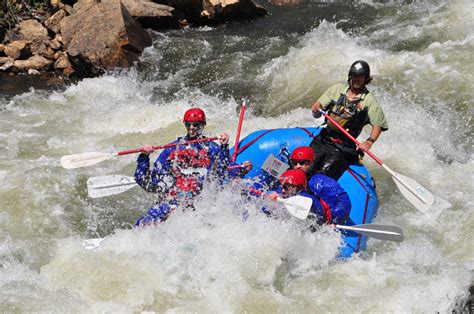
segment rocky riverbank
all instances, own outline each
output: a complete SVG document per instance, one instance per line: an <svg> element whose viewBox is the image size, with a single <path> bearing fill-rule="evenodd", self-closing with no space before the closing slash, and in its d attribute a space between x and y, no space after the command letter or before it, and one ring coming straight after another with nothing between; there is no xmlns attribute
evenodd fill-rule
<svg viewBox="0 0 474 314"><path fill-rule="evenodd" d="M268 14L265 9L249 0L163 0L159 3L146 0L80 0L72 2L51 2L50 10L20 20L6 32L0 47L0 72L13 73L26 73L33 75L55 74L59 76L76 78L93 77L101 74L108 69L128 67L136 61L144 49L153 42L145 29L162 30L201 26L216 26L235 20L250 20Z"/></svg>

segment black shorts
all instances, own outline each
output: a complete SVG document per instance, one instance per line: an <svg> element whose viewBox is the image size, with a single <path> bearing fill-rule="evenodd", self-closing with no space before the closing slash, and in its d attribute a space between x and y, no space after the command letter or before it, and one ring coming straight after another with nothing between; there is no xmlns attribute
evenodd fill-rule
<svg viewBox="0 0 474 314"><path fill-rule="evenodd" d="M359 162L359 156L356 150L352 148L340 147L338 148L336 145L317 136L311 143L310 145L313 149L315 154L315 159L313 171L316 173L321 173L338 180L344 172L351 164L355 164Z"/></svg>

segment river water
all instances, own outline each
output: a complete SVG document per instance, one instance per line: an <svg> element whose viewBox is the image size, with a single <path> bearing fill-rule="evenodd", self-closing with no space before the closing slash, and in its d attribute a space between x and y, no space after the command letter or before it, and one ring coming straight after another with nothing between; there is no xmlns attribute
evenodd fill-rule
<svg viewBox="0 0 474 314"><path fill-rule="evenodd" d="M472 135L474 64L474 3L470 0L433 0L429 1L352 1L348 4L308 2L296 7L278 7L263 3L272 14L256 21L230 24L222 27L153 33L154 45L146 50L138 66L66 86L1 77L0 116L0 312L130 312L134 311L235 313L240 312L447 312L461 307L474 280L474 252L472 242L474 234ZM65 170L58 161L64 155L90 151L111 152L140 147L145 144L165 144L184 132L180 118L189 106L201 106L208 113L207 135L228 131L233 145L238 119L237 109L244 97L250 100L242 131L244 136L258 129L318 125L307 108L329 85L346 79L349 65L358 58L369 61L375 81L369 86L386 113L390 127L374 146L373 152L392 169L420 182L434 194L437 201L426 214L415 209L401 196L390 176L367 157L365 163L376 178L380 204L377 223L398 225L404 229L406 240L399 244L370 239L366 254L343 261L335 259L340 236L326 228L313 234L301 233L298 222L270 220L256 213L254 203L243 200L230 186L222 191L205 190L195 212L176 212L166 223L155 228L135 229L131 225L154 201L153 196L137 188L115 196L94 200L87 197L86 181L88 177L114 174L133 175L136 156L130 155L84 168ZM83 239L106 237L99 249L85 250ZM250 218L243 222L238 211L250 209Z"/></svg>

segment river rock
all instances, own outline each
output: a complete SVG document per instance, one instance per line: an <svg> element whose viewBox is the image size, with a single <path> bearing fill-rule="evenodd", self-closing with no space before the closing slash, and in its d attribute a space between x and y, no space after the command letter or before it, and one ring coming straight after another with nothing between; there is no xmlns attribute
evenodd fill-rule
<svg viewBox="0 0 474 314"><path fill-rule="evenodd" d="M33 55L37 55L42 56L48 59L53 59L53 56L54 52L48 47L47 43L43 42L37 46L35 51L31 51L33 52Z"/></svg>
<svg viewBox="0 0 474 314"><path fill-rule="evenodd" d="M65 17L60 24L63 41L69 55L80 64L88 66L83 69L89 68L89 63L96 69L122 67L129 67L138 57L145 47L149 46L152 42L150 37L138 23L133 18L125 7L117 0L101 3L97 3L91 0L91 2L83 3L79 5L75 3L76 14Z"/></svg>
<svg viewBox="0 0 474 314"><path fill-rule="evenodd" d="M61 69L61 70L72 66L71 63L70 63L66 53L62 53L56 61L54 65L54 68L57 69Z"/></svg>
<svg viewBox="0 0 474 314"><path fill-rule="evenodd" d="M31 55L30 47L31 41L25 40L16 40L6 45L5 49L4 50L5 55L15 60L20 58L25 59L29 58Z"/></svg>
<svg viewBox="0 0 474 314"><path fill-rule="evenodd" d="M57 50L61 48L62 46L62 41L61 36L57 35L54 39L49 42L49 47L50 47L55 50Z"/></svg>
<svg viewBox="0 0 474 314"><path fill-rule="evenodd" d="M18 32L19 35L22 39L27 40L34 42L36 41L37 42L42 41L49 38L47 29L40 23L34 19L30 19L20 22L18 26L19 27Z"/></svg>
<svg viewBox="0 0 474 314"><path fill-rule="evenodd" d="M59 10L47 19L44 24L47 28L57 34L60 32L60 23L63 18L67 15L65 10Z"/></svg>
<svg viewBox="0 0 474 314"><path fill-rule="evenodd" d="M37 76L41 74L38 70L30 68L31 69L28 69L27 73L29 74L27 75L33 76Z"/></svg>
<svg viewBox="0 0 474 314"><path fill-rule="evenodd" d="M185 19L184 15L170 6L156 3L144 0L122 0L123 5L125 6L130 13L143 27L157 30L167 28L179 28L179 20ZM111 0L104 0L109 1Z"/></svg>
<svg viewBox="0 0 474 314"><path fill-rule="evenodd" d="M5 63L11 62L13 64L14 59L13 59L9 57L0 57L0 65L7 64Z"/></svg>
<svg viewBox="0 0 474 314"><path fill-rule="evenodd" d="M215 23L220 24L231 20L238 19L244 20L247 19L253 19L257 17L266 15L268 13L267 10L251 1L252 0L203 0L203 9L201 13L201 18L209 20L211 24Z"/></svg>
<svg viewBox="0 0 474 314"><path fill-rule="evenodd" d="M33 56L26 60L15 60L13 64L14 67L22 71L32 69L40 70L47 67L53 63L49 60L41 56Z"/></svg>
<svg viewBox="0 0 474 314"><path fill-rule="evenodd" d="M6 61L2 64L2 66L0 66L0 71L4 71L8 70L13 66L14 62L14 60L10 58L7 57L8 60L4 60ZM1 61L0 63L1 64Z"/></svg>
<svg viewBox="0 0 474 314"><path fill-rule="evenodd" d="M30 50L33 55L37 54L37 50L44 50L43 48L47 43L50 40L47 29L40 23L33 19L29 19L31 20L26 20L19 23L17 32L20 39L31 41Z"/></svg>

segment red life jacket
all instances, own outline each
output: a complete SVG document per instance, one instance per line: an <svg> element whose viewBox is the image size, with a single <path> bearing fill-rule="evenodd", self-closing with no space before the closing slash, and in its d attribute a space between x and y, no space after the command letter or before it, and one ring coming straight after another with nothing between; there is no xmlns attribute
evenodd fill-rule
<svg viewBox="0 0 474 314"><path fill-rule="evenodd" d="M209 151L207 148L203 148L197 152L195 156L193 156L191 160L191 164L193 168L207 168L211 163L211 161L209 157Z"/></svg>
<svg viewBox="0 0 474 314"><path fill-rule="evenodd" d="M326 202L320 198L319 197L319 201L322 206L323 210L323 215L325 220L327 224L330 224L332 221L332 216L330 207L327 202Z"/></svg>

